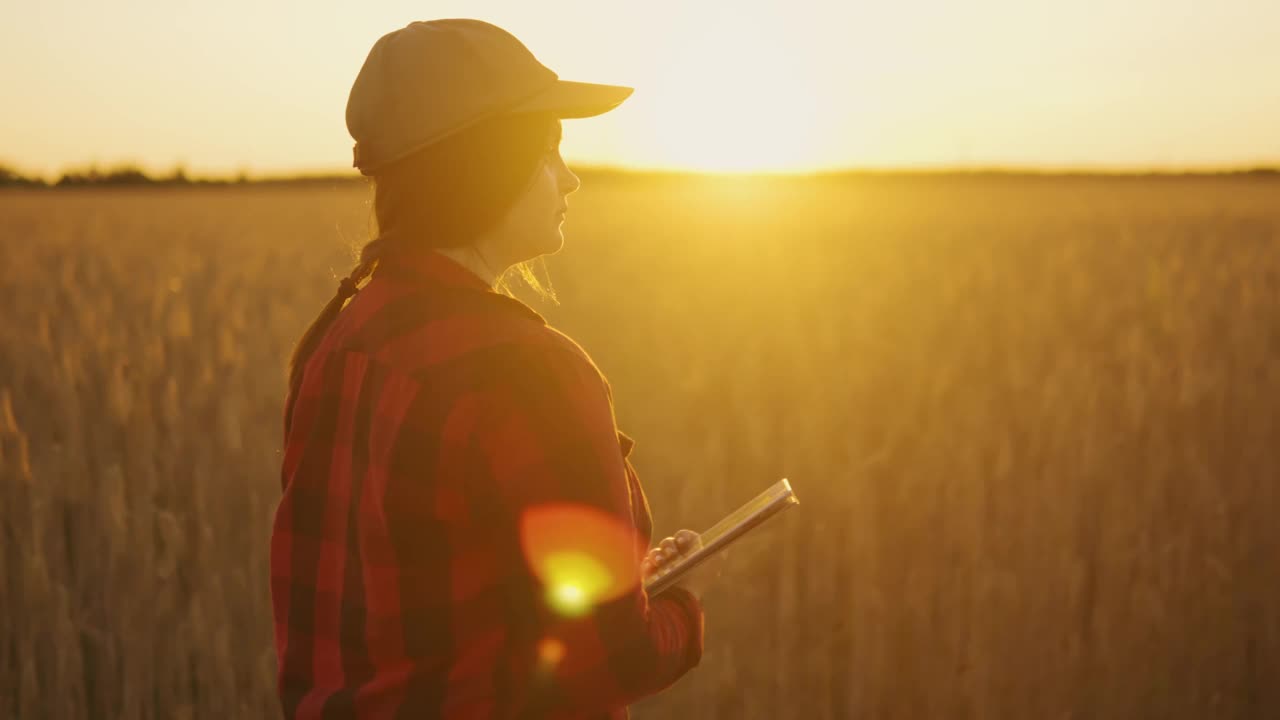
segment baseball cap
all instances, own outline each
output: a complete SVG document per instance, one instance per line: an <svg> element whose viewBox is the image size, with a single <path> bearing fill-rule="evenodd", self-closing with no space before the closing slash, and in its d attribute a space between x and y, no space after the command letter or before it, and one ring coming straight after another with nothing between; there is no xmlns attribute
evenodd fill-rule
<svg viewBox="0 0 1280 720"><path fill-rule="evenodd" d="M353 165L365 175L374 175L381 168L418 151L435 142L485 120L507 113L548 112L560 118L583 118L602 114L620 105L635 89L625 86L563 80L543 64L512 34L493 24L476 19L452 18L412 22L377 39L351 87L346 110L346 125L354 140Z"/></svg>

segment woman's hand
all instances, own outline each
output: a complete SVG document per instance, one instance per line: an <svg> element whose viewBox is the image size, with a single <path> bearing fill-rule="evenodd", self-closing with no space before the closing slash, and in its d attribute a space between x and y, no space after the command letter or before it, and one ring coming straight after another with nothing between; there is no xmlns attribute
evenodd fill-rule
<svg viewBox="0 0 1280 720"><path fill-rule="evenodd" d="M663 569L679 558L688 554L702 546L700 534L690 529L682 529L672 536L663 539L658 545L647 552L641 563L642 580Z"/></svg>
<svg viewBox="0 0 1280 720"><path fill-rule="evenodd" d="M646 579L653 574L660 572L678 559L695 551L704 545L700 534L691 530L685 529L678 532L673 536L665 538L645 555L641 562L642 578ZM725 550L721 551L704 561L696 568L679 581L676 586L681 587L699 597L703 594L704 585L714 581L721 574ZM709 567L714 574L708 577Z"/></svg>

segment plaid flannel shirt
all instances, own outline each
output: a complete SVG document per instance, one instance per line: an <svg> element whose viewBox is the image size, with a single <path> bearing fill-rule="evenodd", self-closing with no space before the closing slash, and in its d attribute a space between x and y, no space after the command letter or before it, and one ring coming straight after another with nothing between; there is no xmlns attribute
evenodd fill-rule
<svg viewBox="0 0 1280 720"><path fill-rule="evenodd" d="M271 584L279 690L285 716L293 718L510 718L627 718L626 704L669 686L701 660L704 615L697 599L677 586L651 599L638 581L640 559L651 541L651 511L628 455L634 443L616 427L609 384L584 350L522 302L496 292L473 273L441 254L427 251L382 264L339 315L308 362L299 391L285 400L282 490L271 537ZM524 551L520 530L523 512L557 504L592 508L619 523L635 542L621 570L631 581L625 593L602 600L584 615L566 617L548 600L548 589Z"/></svg>

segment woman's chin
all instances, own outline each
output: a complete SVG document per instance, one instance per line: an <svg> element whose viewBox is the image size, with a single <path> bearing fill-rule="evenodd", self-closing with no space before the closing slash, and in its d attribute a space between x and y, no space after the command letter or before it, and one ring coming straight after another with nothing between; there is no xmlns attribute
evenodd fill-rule
<svg viewBox="0 0 1280 720"><path fill-rule="evenodd" d="M527 247L526 252L522 253L524 258L521 262L535 259L540 256L547 255L553 255L557 253L562 249L564 241L562 233L558 229L552 231L538 241L530 243Z"/></svg>
<svg viewBox="0 0 1280 720"><path fill-rule="evenodd" d="M563 232L558 228L550 234L548 238L547 247L541 254L552 255L558 253L563 247L564 241Z"/></svg>

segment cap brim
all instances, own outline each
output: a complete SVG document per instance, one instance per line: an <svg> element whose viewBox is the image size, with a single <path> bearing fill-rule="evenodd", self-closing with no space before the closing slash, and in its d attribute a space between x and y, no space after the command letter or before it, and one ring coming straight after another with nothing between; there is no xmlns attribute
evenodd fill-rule
<svg viewBox="0 0 1280 720"><path fill-rule="evenodd" d="M514 108L509 112L551 112L559 118L584 118L603 114L617 107L634 92L634 88L623 86L558 80L545 90Z"/></svg>

